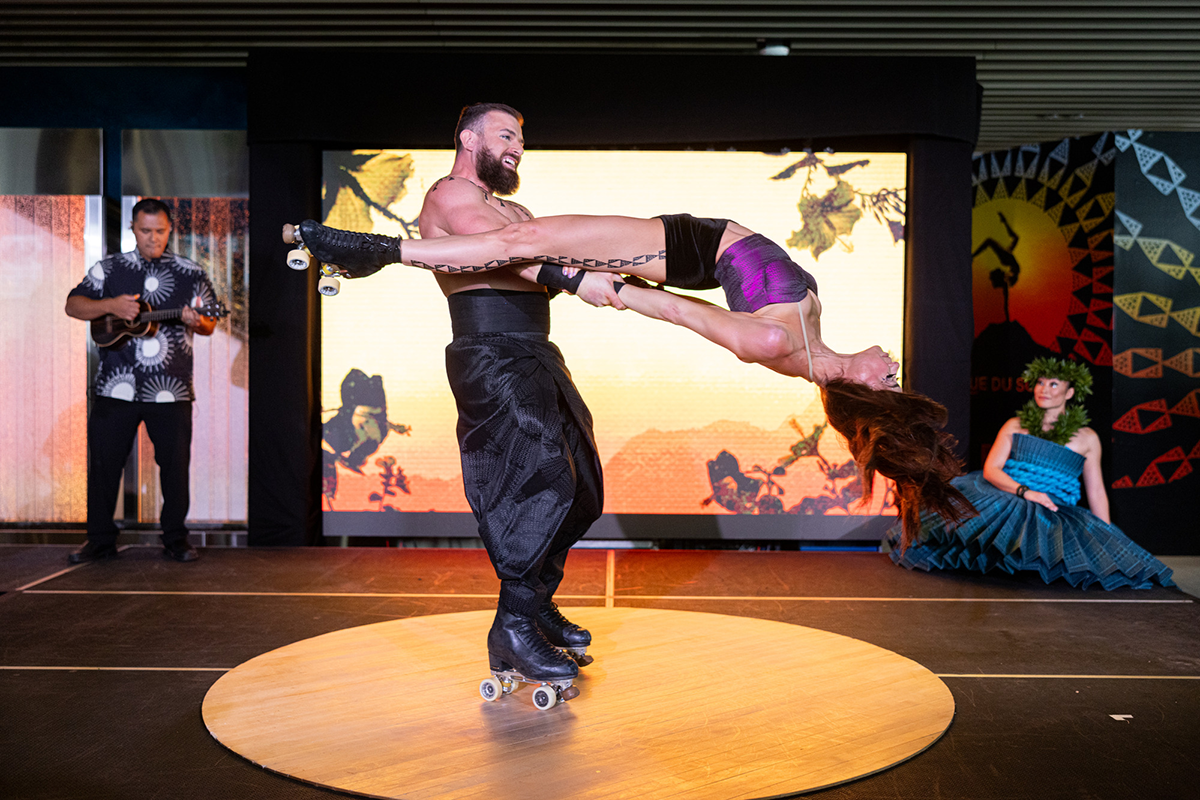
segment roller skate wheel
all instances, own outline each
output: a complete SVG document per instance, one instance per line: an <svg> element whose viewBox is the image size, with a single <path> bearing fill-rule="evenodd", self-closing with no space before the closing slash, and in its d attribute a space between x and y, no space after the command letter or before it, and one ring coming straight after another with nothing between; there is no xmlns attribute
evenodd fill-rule
<svg viewBox="0 0 1200 800"><path fill-rule="evenodd" d="M553 688L546 686L540 686L533 691L532 700L536 708L542 711L546 711L555 706L558 701L557 694Z"/></svg>
<svg viewBox="0 0 1200 800"><path fill-rule="evenodd" d="M493 702L504 693L500 681L494 678L488 678L481 681L479 688L480 695L486 701Z"/></svg>
<svg viewBox="0 0 1200 800"><path fill-rule="evenodd" d="M307 252L301 249L297 249L292 251L288 254L287 261L288 266L295 270L303 270L307 269L310 263L310 257Z"/></svg>
<svg viewBox="0 0 1200 800"><path fill-rule="evenodd" d="M330 276L324 276L319 280L318 287L319 293L325 296L333 296L338 294L340 290L340 283L338 279Z"/></svg>

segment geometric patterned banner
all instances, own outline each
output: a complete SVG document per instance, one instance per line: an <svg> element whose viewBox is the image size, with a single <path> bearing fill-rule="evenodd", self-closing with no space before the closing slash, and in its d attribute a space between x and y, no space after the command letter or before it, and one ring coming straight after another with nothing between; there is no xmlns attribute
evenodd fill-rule
<svg viewBox="0 0 1200 800"><path fill-rule="evenodd" d="M1200 311L1200 134L1129 131L1113 135L1118 150L1113 240L1116 266L1113 302L1117 317L1114 334L1112 430L1114 491L1110 499L1114 517L1131 536L1153 552L1200 553L1200 527L1196 523L1198 472L1200 461Z"/></svg>
<svg viewBox="0 0 1200 800"><path fill-rule="evenodd" d="M1162 366L1165 366L1191 378L1200 378L1200 348L1187 349L1164 361L1161 348L1130 348L1114 356L1113 367L1117 373L1130 378L1163 378Z"/></svg>
<svg viewBox="0 0 1200 800"><path fill-rule="evenodd" d="M1160 328L1166 328L1170 319L1176 321L1194 336L1200 337L1200 306L1172 311L1173 302L1172 298L1147 292L1137 292L1114 296L1113 304L1138 322Z"/></svg>
<svg viewBox="0 0 1200 800"><path fill-rule="evenodd" d="M1177 446L1157 457L1149 464L1136 483L1126 476L1115 482L1113 488L1151 487L1173 482L1192 474L1196 470L1192 463L1200 460L1200 440L1187 453L1183 447Z"/></svg>
<svg viewBox="0 0 1200 800"><path fill-rule="evenodd" d="M1144 135L1142 130L1130 130L1123 134L1115 134L1115 142L1119 151L1124 152L1132 145L1140 168L1143 174L1158 191L1167 197L1175 191L1186 218L1200 231L1200 192L1180 186L1188 175L1179 165L1162 151L1148 146L1138 141ZM1165 167L1165 174L1161 173L1156 167Z"/></svg>
<svg viewBox="0 0 1200 800"><path fill-rule="evenodd" d="M1200 419L1200 388L1192 391L1172 407L1168 408L1168 402L1162 398L1141 403L1130 409L1113 423L1113 429L1127 433L1142 434L1154 432L1172 426L1171 414Z"/></svg>

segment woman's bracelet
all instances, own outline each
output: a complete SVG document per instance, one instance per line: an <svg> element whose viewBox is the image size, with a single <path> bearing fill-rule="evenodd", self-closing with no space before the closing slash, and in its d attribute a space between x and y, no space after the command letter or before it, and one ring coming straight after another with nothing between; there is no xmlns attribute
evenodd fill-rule
<svg viewBox="0 0 1200 800"><path fill-rule="evenodd" d="M1019 484L1015 491L1016 496L1020 498L1024 498L1026 493L1029 489L1029 487L1023 484Z"/></svg>

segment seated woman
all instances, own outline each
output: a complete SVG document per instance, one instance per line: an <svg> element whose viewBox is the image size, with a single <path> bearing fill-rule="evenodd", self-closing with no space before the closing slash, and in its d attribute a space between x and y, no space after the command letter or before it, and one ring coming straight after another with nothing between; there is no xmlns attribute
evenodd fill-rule
<svg viewBox="0 0 1200 800"><path fill-rule="evenodd" d="M1088 419L1081 405L1067 402L1090 394L1092 378L1086 367L1074 361L1040 358L1028 365L1023 379L1034 387L1034 398L1001 428L982 469L953 481L979 512L979 516L950 530L936 514L922 514L921 540L903 551L893 550L892 560L910 569L961 568L985 572L994 568L1009 573L1034 570L1048 583L1062 577L1072 585L1086 587L1096 582L1106 590L1120 587L1149 588L1153 582L1172 587L1171 570L1110 524L1108 502L1100 467L1101 445L1097 433L1086 426ZM1091 511L1078 507L1081 477ZM888 534L894 544L901 536L895 528Z"/></svg>
<svg viewBox="0 0 1200 800"><path fill-rule="evenodd" d="M302 243L314 256L350 277L366 277L389 263L399 263L444 273L461 273L513 267L525 278L583 294L586 275L602 272L620 296L609 301L647 316L680 325L733 352L739 359L818 384L830 423L845 437L863 475L864 499L869 500L875 471L894 480L907 540L916 530L920 507L956 521L973 513L969 505L948 480L962 471L951 436L942 430L946 420L945 408L925 396L901 390L895 378L899 365L878 345L857 353L837 353L822 341L816 281L772 241L734 222L682 214L645 219L615 216L558 216L513 223L497 230L471 235L406 240L332 229L310 220L284 230L285 241ZM631 275L652 282L685 289L724 288L729 308L613 279L615 275ZM562 269L586 271L569 277Z"/></svg>

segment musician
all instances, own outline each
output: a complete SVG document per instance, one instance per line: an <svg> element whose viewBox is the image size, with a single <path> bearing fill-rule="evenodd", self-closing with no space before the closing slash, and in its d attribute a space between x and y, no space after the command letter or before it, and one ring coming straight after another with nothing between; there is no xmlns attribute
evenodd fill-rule
<svg viewBox="0 0 1200 800"><path fill-rule="evenodd" d="M216 319L199 315L194 309L215 304L215 293L206 273L196 263L166 250L172 226L170 209L158 199L145 198L133 206L132 229L137 247L129 252L107 256L91 267L80 284L68 294L65 311L70 317L93 321L110 315L131 324L139 335L122 337L119 344L100 348L99 369L92 388L93 400L88 422L88 511L86 544L69 556L70 563L83 563L117 556L114 514L123 469L140 424L144 422L155 451L164 502L160 518L164 556L182 562L194 561L199 555L189 541L185 521L190 503L189 478L193 399L193 335L211 336ZM181 309L179 320L160 322L152 334L137 322L146 305L155 310Z"/></svg>

